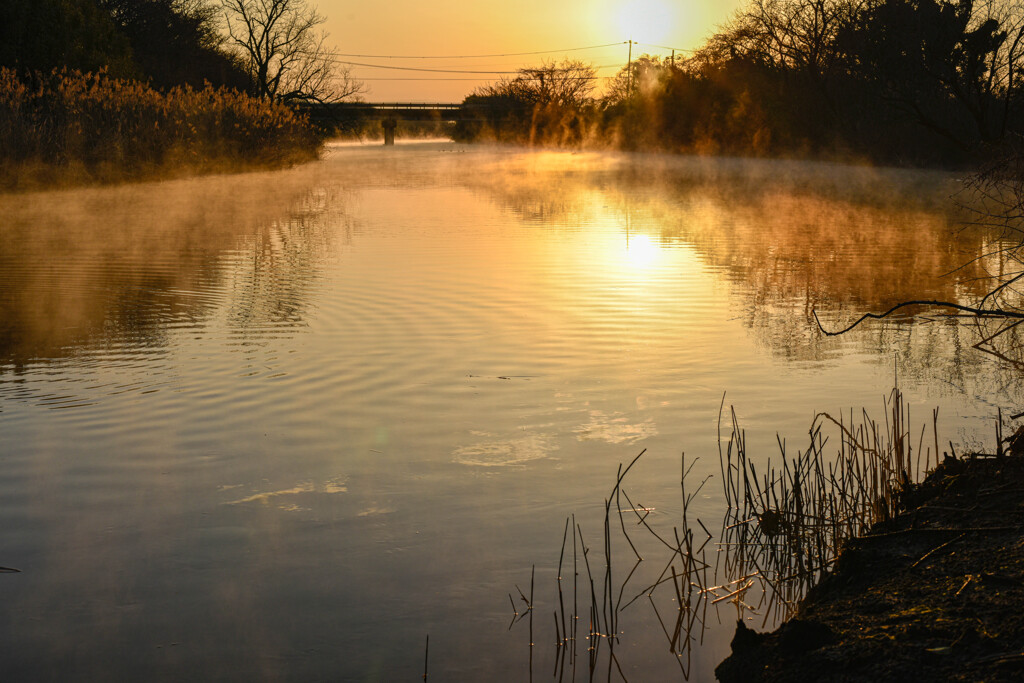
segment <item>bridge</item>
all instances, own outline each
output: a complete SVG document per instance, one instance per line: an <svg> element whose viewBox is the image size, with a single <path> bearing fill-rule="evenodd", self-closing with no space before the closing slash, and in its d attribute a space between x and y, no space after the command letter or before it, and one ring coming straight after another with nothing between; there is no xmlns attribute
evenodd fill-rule
<svg viewBox="0 0 1024 683"><path fill-rule="evenodd" d="M334 125L366 121L381 121L386 145L394 144L394 133L398 120L415 121L442 121L451 122L468 119L460 103L386 102L338 102L336 103L302 103L296 107L299 111L308 115L311 122L323 125Z"/></svg>

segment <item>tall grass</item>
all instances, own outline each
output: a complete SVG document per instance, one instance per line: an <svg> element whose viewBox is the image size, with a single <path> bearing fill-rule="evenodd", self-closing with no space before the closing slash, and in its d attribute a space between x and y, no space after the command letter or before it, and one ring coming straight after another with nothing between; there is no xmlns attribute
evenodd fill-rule
<svg viewBox="0 0 1024 683"><path fill-rule="evenodd" d="M710 673L693 668L707 629L722 621L719 610L726 609L741 620L757 618L763 628L795 615L801 599L832 569L845 545L857 537L884 532L873 525L893 519L912 501L919 482L941 462L936 409L930 424L911 429L910 406L897 388L884 400L882 421L873 420L866 411L835 417L823 412L813 420L806 449L793 454L779 438L780 457L774 463L747 452L745 433L733 410L731 435L725 441L719 431L719 473L710 474L695 486L687 479L697 460L681 458L679 513L661 516L626 493L625 478L642 454L620 470L604 506L603 548L588 546L575 516L566 522L556 578L557 596L553 601L555 678L575 680L578 668L589 677L626 678L620 656L632 649L624 625L624 611L648 605L665 638L665 644L685 680ZM720 476L726 511L716 536L703 521L688 514L690 506L708 481ZM541 610L535 605L532 572L529 596L518 588L519 602L511 596L514 623L529 621L530 665L532 670L535 643L533 616ZM571 584L563 580L572 565ZM552 642L542 635L541 644Z"/></svg>
<svg viewBox="0 0 1024 683"><path fill-rule="evenodd" d="M226 89L180 87L163 93L141 83L62 70L24 82L12 70L0 69L0 189L28 189L41 186L114 181L157 176L283 166L315 158L321 141L305 119L284 106Z"/></svg>
<svg viewBox="0 0 1024 683"><path fill-rule="evenodd" d="M743 604L737 606L763 616L762 625L792 616L803 596L831 570L847 541L868 534L874 525L894 519L927 473L939 464L938 411L933 411L931 435L923 424L914 449L909 407L898 388L884 402L883 423L876 422L864 410L858 418L852 413L836 418L824 412L817 415L810 429L807 449L790 455L783 440L779 440L780 458L773 467L771 459L760 469L747 454L744 433L732 412L732 433L720 461L728 510L724 521L720 546L725 552L725 575L751 580L750 586L760 588L759 605ZM839 449L833 456L825 452L828 428ZM925 436L933 437L934 452Z"/></svg>

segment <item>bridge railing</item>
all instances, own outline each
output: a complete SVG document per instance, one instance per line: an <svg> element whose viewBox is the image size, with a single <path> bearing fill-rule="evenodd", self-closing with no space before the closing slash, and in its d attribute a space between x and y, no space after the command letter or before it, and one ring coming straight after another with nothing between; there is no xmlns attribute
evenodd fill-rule
<svg viewBox="0 0 1024 683"><path fill-rule="evenodd" d="M417 102L396 102L374 103L358 103L342 103L350 106L376 109L383 110L427 110L450 111L460 110L463 106L459 103L439 103Z"/></svg>
<svg viewBox="0 0 1024 683"><path fill-rule="evenodd" d="M296 108L305 111L326 111L330 110L339 111L400 111L404 110L413 111L459 111L463 106L459 103L401 102L400 102L339 102L335 103L297 103Z"/></svg>
<svg viewBox="0 0 1024 683"><path fill-rule="evenodd" d="M333 127L342 127L359 126L361 122L379 121L383 126L386 140L389 133L393 134L396 121L486 123L486 116L479 110L492 108L490 103L482 104L474 103L467 107L460 103L436 102L338 102L336 103L297 103L294 108L308 117L310 121L320 126Z"/></svg>

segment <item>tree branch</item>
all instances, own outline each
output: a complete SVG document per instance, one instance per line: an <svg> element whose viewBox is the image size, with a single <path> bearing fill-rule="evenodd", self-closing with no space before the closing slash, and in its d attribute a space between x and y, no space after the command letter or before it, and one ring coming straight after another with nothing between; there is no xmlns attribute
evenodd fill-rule
<svg viewBox="0 0 1024 683"><path fill-rule="evenodd" d="M903 308L916 305L926 305L950 308L969 313L981 317L994 317L1024 320L1024 312L996 308L992 309L976 308L955 303L935 300L912 300L899 303L883 313L866 313L849 326L837 331L830 331L825 329L818 316L816 310L811 310L820 331L827 336L838 336L850 331L866 320L871 319L881 320Z"/></svg>

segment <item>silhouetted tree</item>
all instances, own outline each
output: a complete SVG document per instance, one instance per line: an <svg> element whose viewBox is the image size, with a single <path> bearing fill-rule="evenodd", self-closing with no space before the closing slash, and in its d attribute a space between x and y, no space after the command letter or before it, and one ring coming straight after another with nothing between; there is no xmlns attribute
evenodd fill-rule
<svg viewBox="0 0 1024 683"><path fill-rule="evenodd" d="M327 34L318 29L326 20L305 0L220 0L232 46L242 58L258 96L283 102L305 101L310 102L336 101L358 94L362 89L362 84L351 77L350 70L335 59L326 45Z"/></svg>
<svg viewBox="0 0 1024 683"><path fill-rule="evenodd" d="M545 106L572 108L579 108L589 103L595 86L596 75L593 67L579 60L565 60L559 63L548 63L538 68L521 69L517 77L496 86L499 91L504 89L521 99Z"/></svg>
<svg viewBox="0 0 1024 683"><path fill-rule="evenodd" d="M240 90L250 90L250 82L241 61L224 50L226 39L220 32L218 7L207 0L100 0L100 3L130 42L135 62L142 76L155 87L165 89L180 85L200 87L207 82L216 86L228 86Z"/></svg>
<svg viewBox="0 0 1024 683"><path fill-rule="evenodd" d="M768 65L803 75L822 88L834 72L839 56L836 46L836 36L870 0L753 0L736 18L733 30L733 47L742 53L755 54Z"/></svg>
<svg viewBox="0 0 1024 683"><path fill-rule="evenodd" d="M790 140L790 144L817 146L833 144L841 120L837 94L842 88L837 82L844 72L837 40L861 8L872 0L752 0L694 56L694 66L706 74L729 72L746 79L744 88L770 116L776 135Z"/></svg>
<svg viewBox="0 0 1024 683"><path fill-rule="evenodd" d="M96 71L104 68L112 75L126 77L136 74L128 41L120 34L108 14L92 0L0 0L0 66L10 67L24 74L31 71L48 72L61 67L84 71Z"/></svg>
<svg viewBox="0 0 1024 683"><path fill-rule="evenodd" d="M1011 133L1024 134L1024 59L1024 0L751 0L691 58L668 66L656 57L642 55L613 77L599 107L551 105L546 92L561 74L551 69L522 69L517 76L478 90L464 103L492 124L485 128L501 139L557 141L566 129L551 122L571 120L576 130L599 128L604 138L623 146L706 153L858 157L897 163L962 163L977 157L986 144L1000 143ZM461 128L472 136L471 124Z"/></svg>
<svg viewBox="0 0 1024 683"><path fill-rule="evenodd" d="M881 0L870 5L860 13L844 38L844 45L851 67L858 77L873 84L880 98L915 118L918 123L964 150L979 141L993 142L1001 138L1006 131L1024 46L1024 23L1019 9L1004 3L986 3L982 9L970 0Z"/></svg>
<svg viewBox="0 0 1024 683"><path fill-rule="evenodd" d="M464 123L456 127L456 139L474 139L484 131L500 139L518 142L567 144L578 143L584 135L587 122L592 117L594 106L593 93L596 83L596 73L593 67L578 60L565 60L558 63L547 63L540 67L520 69L516 76L479 88L463 102L463 108L474 113L474 118L487 120L488 126Z"/></svg>

